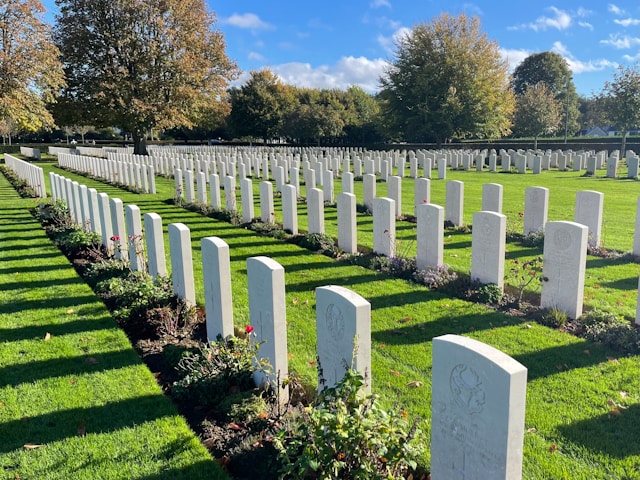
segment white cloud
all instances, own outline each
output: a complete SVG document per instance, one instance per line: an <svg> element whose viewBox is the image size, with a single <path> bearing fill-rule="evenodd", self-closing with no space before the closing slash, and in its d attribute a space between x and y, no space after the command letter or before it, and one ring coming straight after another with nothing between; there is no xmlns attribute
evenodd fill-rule
<svg viewBox="0 0 640 480"><path fill-rule="evenodd" d="M625 14L625 11L616 5L614 4L609 4L608 7L608 11L616 15L620 15L620 16Z"/></svg>
<svg viewBox="0 0 640 480"><path fill-rule="evenodd" d="M383 74L385 67L389 64L383 59L369 59L365 57L357 57L349 56L341 58L335 65L321 65L313 68L309 63L292 62L273 66L269 68L280 77L284 83L290 84L300 87L345 89L352 85L358 85L368 92L374 92L379 89L378 80L379 76Z"/></svg>
<svg viewBox="0 0 640 480"><path fill-rule="evenodd" d="M410 34L412 30L407 27L400 27L390 36L378 35L377 40L381 47L389 54L393 54L395 50L395 47L402 38Z"/></svg>
<svg viewBox="0 0 640 480"><path fill-rule="evenodd" d="M257 52L250 52L248 55L248 59L252 60L256 60L262 62L265 60L265 57L261 54Z"/></svg>
<svg viewBox="0 0 640 480"><path fill-rule="evenodd" d="M259 30L275 30L274 26L260 19L256 14L251 13L239 14L235 13L227 18L221 19L221 23L231 25L242 29Z"/></svg>
<svg viewBox="0 0 640 480"><path fill-rule="evenodd" d="M640 37L633 37L626 35L610 34L608 39L599 41L603 44L611 46L617 49L629 49L640 45Z"/></svg>
<svg viewBox="0 0 640 480"><path fill-rule="evenodd" d="M640 25L640 19L628 18L622 20L614 19L614 23L618 24L624 27L626 27Z"/></svg>
<svg viewBox="0 0 640 480"><path fill-rule="evenodd" d="M510 27L508 28L512 30L525 29L530 29L536 31L545 31L548 29L554 28L558 30L564 30L570 27L572 23L572 16L567 12L552 6L546 10L549 10L555 15L551 16L541 16L535 20L537 21L526 24L522 24L518 26Z"/></svg>
<svg viewBox="0 0 640 480"><path fill-rule="evenodd" d="M565 45L558 41L553 43L552 51L561 55L566 60L570 70L575 74L605 70L605 68L616 67L615 63L605 59L582 61L575 58L571 52L567 49Z"/></svg>
<svg viewBox="0 0 640 480"><path fill-rule="evenodd" d="M500 48L499 52L502 59L508 62L510 72L513 72L518 65L526 58L532 53L528 50L522 49L508 49Z"/></svg>
<svg viewBox="0 0 640 480"><path fill-rule="evenodd" d="M370 4L370 8L380 8L382 7L391 8L391 3L387 0L373 0Z"/></svg>
<svg viewBox="0 0 640 480"><path fill-rule="evenodd" d="M631 62L633 62L640 61L640 51L635 55L634 56L625 54L623 57L626 61Z"/></svg>
<svg viewBox="0 0 640 480"><path fill-rule="evenodd" d="M582 21L578 22L579 26L584 27L582 28L587 28L592 31L594 30L594 28L592 24L588 22L585 22Z"/></svg>
<svg viewBox="0 0 640 480"><path fill-rule="evenodd" d="M576 13L577 13L577 16L583 18L591 15L592 13L593 15L593 11L586 9L582 7L579 7Z"/></svg>
<svg viewBox="0 0 640 480"><path fill-rule="evenodd" d="M473 3L464 3L462 7L462 10L470 13L477 16L482 16L484 13L481 8L477 5Z"/></svg>

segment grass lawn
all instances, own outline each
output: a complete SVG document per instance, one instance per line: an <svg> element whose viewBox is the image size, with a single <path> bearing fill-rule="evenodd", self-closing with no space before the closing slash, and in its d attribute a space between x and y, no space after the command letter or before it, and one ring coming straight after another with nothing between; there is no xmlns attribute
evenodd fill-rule
<svg viewBox="0 0 640 480"><path fill-rule="evenodd" d="M20 199L4 177L0 175L0 479L135 479L140 480L226 478L168 399L163 395L152 374L142 363L125 336L87 285L82 282L66 259L49 241L40 226L27 211L35 201Z"/></svg>
<svg viewBox="0 0 640 480"><path fill-rule="evenodd" d="M640 356L620 358L615 351L537 324L529 324L465 301L444 296L417 285L331 259L273 239L257 236L252 232L175 207L166 201L174 197L173 180L157 179L158 195L137 195L45 165L47 171L52 170L140 207L143 212L157 212L166 224L183 221L191 230L198 303L203 302L200 238L217 235L230 244L235 325L241 327L248 323L246 258L257 255L270 256L283 265L286 271L288 339L291 370L297 371L309 384L315 384L315 287L332 284L350 288L372 303L372 387L389 406L400 405L413 415L425 419L425 444L429 443L431 338L448 332L470 336L502 350L524 364L529 369L526 420L524 479L619 479L640 477L640 375ZM450 172L449 178L465 181L465 218L470 224L472 211L479 208L482 183L493 182L505 184L504 210L511 218L523 209L524 188L529 185L545 185L551 190L550 220L572 220L576 190L591 189L605 191L606 247L627 250L631 246L638 182L582 178L572 173L546 172L541 176L458 172ZM586 305L603 306L630 317L635 308L638 268L636 263L590 257L587 272ZM468 271L471 235L455 233L445 246L445 258L460 271ZM371 245L371 217L359 216L359 244ZM444 181L432 181L432 203L444 204ZM510 242L508 255L526 257L540 253ZM327 209L327 232L335 236L335 210ZM405 188L404 210L409 214L413 189ZM300 223L304 230L303 205L299 205ZM415 389L408 384L417 380L424 385ZM411 231L412 224L402 223L402 230ZM384 194L384 186L378 183L379 195ZM282 216L276 206L278 220Z"/></svg>

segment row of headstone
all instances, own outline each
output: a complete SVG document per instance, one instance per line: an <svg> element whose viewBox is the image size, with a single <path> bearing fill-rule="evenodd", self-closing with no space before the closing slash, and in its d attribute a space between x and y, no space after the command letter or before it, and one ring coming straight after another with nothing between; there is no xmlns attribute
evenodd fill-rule
<svg viewBox="0 0 640 480"><path fill-rule="evenodd" d="M41 153L39 149L38 148L34 148L22 146L20 148L20 154L32 159L39 160L41 159Z"/></svg>
<svg viewBox="0 0 640 480"><path fill-rule="evenodd" d="M103 179L110 182L117 183L140 189L146 193L156 193L155 169L152 165L148 165L144 163L119 161L89 156L64 153L58 153L58 164L62 167L76 171L86 173L95 177Z"/></svg>
<svg viewBox="0 0 640 480"><path fill-rule="evenodd" d="M30 186L37 194L40 198L46 198L46 188L44 178L44 173L42 168L36 165L13 156L9 154L4 154L5 164Z"/></svg>

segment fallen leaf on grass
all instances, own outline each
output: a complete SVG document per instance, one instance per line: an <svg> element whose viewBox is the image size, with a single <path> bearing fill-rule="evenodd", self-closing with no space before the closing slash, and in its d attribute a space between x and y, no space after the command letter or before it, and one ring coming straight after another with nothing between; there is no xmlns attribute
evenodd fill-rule
<svg viewBox="0 0 640 480"><path fill-rule="evenodd" d="M620 394L621 398L625 398L624 399L628 398L628 392L624 391L621 391ZM1 401L0 403L1 405Z"/></svg>
<svg viewBox="0 0 640 480"><path fill-rule="evenodd" d="M66 312L66 314L72 314L74 313L74 309L68 309Z"/></svg>
<svg viewBox="0 0 640 480"><path fill-rule="evenodd" d="M408 383L405 385L412 388L421 387L423 386L423 382L419 381L413 381Z"/></svg>
<svg viewBox="0 0 640 480"><path fill-rule="evenodd" d="M77 435L81 437L87 436L86 435L86 428L84 425L80 425L77 429Z"/></svg>
<svg viewBox="0 0 640 480"><path fill-rule="evenodd" d="M85 359L85 363L90 364L97 364L98 362L98 360L94 357L88 357Z"/></svg>
<svg viewBox="0 0 640 480"><path fill-rule="evenodd" d="M537 431L538 430L534 427L527 429L526 433L536 433Z"/></svg>
<svg viewBox="0 0 640 480"><path fill-rule="evenodd" d="M391 374L397 377L400 377L401 375L401 373L397 371L391 370Z"/></svg>
<svg viewBox="0 0 640 480"><path fill-rule="evenodd" d="M612 408L609 413L613 415L619 416L621 415L621 411L617 408Z"/></svg>
<svg viewBox="0 0 640 480"><path fill-rule="evenodd" d="M23 448L29 450L33 450L44 446L44 444L38 444L26 443L28 444L24 444Z"/></svg>
<svg viewBox="0 0 640 480"><path fill-rule="evenodd" d="M413 319L409 316L398 320L399 323L407 323Z"/></svg>
<svg viewBox="0 0 640 480"><path fill-rule="evenodd" d="M294 305L297 305L299 301L298 298L294 298L292 301L293 306Z"/></svg>
<svg viewBox="0 0 640 480"><path fill-rule="evenodd" d="M590 355L590 351L587 349L586 349L582 352L586 355Z"/></svg>
<svg viewBox="0 0 640 480"><path fill-rule="evenodd" d="M228 424L228 428L235 431L240 431L244 430L244 427L236 423L232 422Z"/></svg>
<svg viewBox="0 0 640 480"><path fill-rule="evenodd" d="M549 447L549 451L552 453L555 452L558 448L555 444L553 444Z"/></svg>
<svg viewBox="0 0 640 480"><path fill-rule="evenodd" d="M607 359L610 363L619 364L619 363L618 359L610 357L607 357Z"/></svg>
<svg viewBox="0 0 640 480"><path fill-rule="evenodd" d="M44 339L45 341L49 341L51 339L51 335L48 331L45 335Z"/></svg>

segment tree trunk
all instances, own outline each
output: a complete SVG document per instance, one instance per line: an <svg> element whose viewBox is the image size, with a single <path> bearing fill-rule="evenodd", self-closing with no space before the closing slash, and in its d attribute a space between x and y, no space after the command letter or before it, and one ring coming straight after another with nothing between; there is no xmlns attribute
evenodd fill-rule
<svg viewBox="0 0 640 480"><path fill-rule="evenodd" d="M143 155L147 155L147 151L146 136L143 134L137 133L133 133L134 149L134 154Z"/></svg>
<svg viewBox="0 0 640 480"><path fill-rule="evenodd" d="M621 148L620 155L619 159L625 158L626 150L626 141L628 133L628 130L627 130L623 133L622 138Z"/></svg>
<svg viewBox="0 0 640 480"><path fill-rule="evenodd" d="M537 150L537 138L539 137L535 136L534 139L534 151Z"/></svg>

